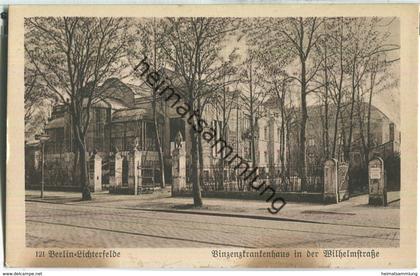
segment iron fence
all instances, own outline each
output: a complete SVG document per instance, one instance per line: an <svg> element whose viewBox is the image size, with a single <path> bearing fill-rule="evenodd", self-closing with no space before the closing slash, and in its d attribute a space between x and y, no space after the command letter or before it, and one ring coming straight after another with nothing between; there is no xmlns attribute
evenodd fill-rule
<svg viewBox="0 0 420 276"><path fill-rule="evenodd" d="M284 192L308 192L321 193L323 190L324 177L323 166L319 165L315 166L308 166L306 170L306 179L303 181L299 174L298 168L294 167L282 168L278 167L266 168L259 168L259 177L257 182L260 183L264 181L277 191ZM215 167L205 167L200 180L202 191L249 191L254 190L250 187L249 182L243 180L243 177L238 175L238 172L230 168L223 169ZM187 177L187 190L192 190L191 181ZM258 184L254 184L256 187Z"/></svg>

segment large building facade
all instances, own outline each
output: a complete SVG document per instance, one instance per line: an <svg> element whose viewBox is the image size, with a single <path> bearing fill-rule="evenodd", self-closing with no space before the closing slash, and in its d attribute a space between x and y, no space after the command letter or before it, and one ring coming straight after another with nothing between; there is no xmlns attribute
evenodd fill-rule
<svg viewBox="0 0 420 276"><path fill-rule="evenodd" d="M349 182L350 188L358 192L366 190L368 185L367 164L374 157L381 157L385 162L386 169L388 173L388 184L393 189L399 189L400 182L399 178L399 160L401 136L398 125L394 122L379 109L373 105L369 107L368 103L362 102L353 107L353 116L351 116L351 105L343 103L337 116L337 106L330 104L328 116L325 116L325 105L313 105L308 107L308 119L306 129L306 160L308 179L312 180L323 176L324 161L330 158L335 158L339 162L346 162L349 166ZM292 121L289 136L288 148L291 156L298 156L300 149L299 122L301 113L297 112ZM292 174L298 174L299 160L291 157L288 164Z"/></svg>
<svg viewBox="0 0 420 276"><path fill-rule="evenodd" d="M94 101L91 108L90 121L86 136L86 148L88 156L99 155L102 160L102 184L105 189L109 188L110 182L110 177L115 169L113 161L117 152L122 158L122 185L127 187L129 175L129 160L130 152L136 150L143 153L153 176L150 180L158 188L160 180L160 169L156 141L155 124L151 104L151 89L145 84L141 86L128 85L117 79L108 79L99 89L102 96ZM53 107L50 117L45 126L45 131L51 139L45 144L45 177L47 187L77 189L77 185L70 175L76 173L74 169L77 152L70 114L67 109L66 105L58 105ZM222 119L218 107L210 104L203 110L202 117L210 127L216 130L217 139L223 139L240 156L252 166L252 158L251 141L245 134L249 129L249 118L239 103L230 106L229 116ZM157 103L157 120L163 151L166 182L170 184L172 180L172 154L177 136L182 138L186 146L186 179L189 183L191 156L191 144L189 134L191 126L187 121L188 117L183 117L162 97ZM280 166L278 146L280 140L279 125L279 119L272 112L265 112L265 115L258 119L255 128L255 161L260 173L267 173ZM231 167L226 163L222 166L223 153L219 147L202 139L202 155L203 189L213 190L220 189L243 189L237 175ZM40 146L35 142L29 142L26 147L27 153L27 168L34 168L27 171L27 187L37 187L39 183L39 172ZM225 135L220 134L224 125ZM226 185L220 184L221 177ZM58 175L63 175L62 180Z"/></svg>
<svg viewBox="0 0 420 276"><path fill-rule="evenodd" d="M188 116L181 116L169 101L162 97L157 101L156 122L153 116L150 87L145 84L138 86L125 84L118 79L113 78L108 80L99 88L100 96L93 102L90 115L91 119L86 136L86 149L89 156L101 156L101 181L103 189L112 189L112 178L116 170L114 161L116 154L122 158L121 170L122 180L121 186L123 190L129 188L131 153L136 150L142 153L142 168L148 171L141 174L147 178L147 184L160 187L160 167L155 127L158 126L163 154L165 179L168 184L172 183L173 152L176 140L180 137L185 144L186 158L186 187L190 187L191 144L189 132L192 126L188 120ZM262 105L263 112L254 113L254 134L250 134L250 115L239 101L240 97L233 97L228 109L221 110L219 105L209 104L203 109L201 117L216 133L215 139L210 143L201 138L200 148L202 152L199 162L202 178L202 189L207 190L247 190L235 169L223 157L225 153L215 141L222 140L251 167L257 167L259 176L269 179L279 187L287 191L300 191L299 166L299 112L295 112L288 122L282 122L278 108L273 102ZM346 111L342 112L340 126L335 134L334 106L330 106L330 115L326 117L323 111L323 106L309 106L308 111L308 119L306 131L306 155L308 191L316 192L322 190L323 180L323 165L326 159L334 157L340 161L349 162L352 168L365 168L363 141L367 141L360 129L367 126L366 116L354 116L350 151L345 158L345 138L350 128ZM47 187L59 189L78 189L76 164L77 160L77 152L70 114L65 105L58 105L53 107L50 118L45 126L45 131L51 139L45 144L44 158L45 162L45 180ZM374 155L380 156L384 159L399 153L400 136L397 125L377 108L371 105L369 129L369 159ZM36 141L26 143L27 188L38 187L40 182L40 148ZM362 103L357 111L366 112L368 104ZM336 136L335 151L332 156L333 136ZM283 183L286 176L288 183Z"/></svg>

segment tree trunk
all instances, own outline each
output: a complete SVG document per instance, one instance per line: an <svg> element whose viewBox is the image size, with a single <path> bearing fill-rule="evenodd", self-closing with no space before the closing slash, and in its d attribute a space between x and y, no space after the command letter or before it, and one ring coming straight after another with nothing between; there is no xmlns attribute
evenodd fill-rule
<svg viewBox="0 0 420 276"><path fill-rule="evenodd" d="M352 144L353 127L354 107L355 98L356 90L356 82L355 84L356 78L356 67L355 69L356 63L356 57L355 57L353 62L352 75L352 93L351 104L350 113L349 124L350 122L349 129L349 133L348 137L347 146L345 149L344 154L344 158L345 160L349 160Z"/></svg>
<svg viewBox="0 0 420 276"><path fill-rule="evenodd" d="M77 171L78 171L79 157L79 151L77 150L75 150L74 153L73 167L72 174L72 181L74 186L76 186L79 181Z"/></svg>
<svg viewBox="0 0 420 276"><path fill-rule="evenodd" d="M330 143L329 138L329 112L328 93L328 78L327 73L325 73L326 81L325 93L324 110L325 115L324 128L324 148L325 158L329 158L330 157L330 153L329 144Z"/></svg>
<svg viewBox="0 0 420 276"><path fill-rule="evenodd" d="M367 124L367 138L366 136L367 142L367 154L365 157L365 161L368 167L369 161L369 158L371 147L370 137L371 119L371 111L372 103L373 91L375 83L376 72L373 72L371 76L371 85L369 93L368 111Z"/></svg>
<svg viewBox="0 0 420 276"><path fill-rule="evenodd" d="M336 110L335 114L334 131L333 145L332 154L332 158L336 158L337 152L337 143L338 127L338 123L339 117L341 110L342 90L344 73L343 54L343 22L341 19L340 40L340 78L337 94L338 92L337 99ZM344 126L344 124L342 124L342 129Z"/></svg>
<svg viewBox="0 0 420 276"><path fill-rule="evenodd" d="M197 136L198 148L198 153L199 171L199 175L198 180L199 178L199 183L204 184L204 180L203 178L204 172L204 168L203 151L202 139L201 135L199 135Z"/></svg>
<svg viewBox="0 0 420 276"><path fill-rule="evenodd" d="M349 160L351 149L352 151L352 144L353 126L354 108L354 96L352 96L351 106L349 122L350 123L349 128L349 134L348 136L346 149L344 152L344 158L345 160ZM354 95L356 93L354 92L353 92ZM355 89L353 90L355 91Z"/></svg>
<svg viewBox="0 0 420 276"><path fill-rule="evenodd" d="M363 160L361 160L362 164L362 166L366 166L367 168L366 158L368 154L367 143L364 134L364 110L362 110L363 105L363 101L360 94L360 90L358 87L357 92L357 115L359 126L361 145L363 149Z"/></svg>
<svg viewBox="0 0 420 276"><path fill-rule="evenodd" d="M153 117L153 119L156 137L156 146L157 148L159 161L161 182L161 188L165 188L166 184L165 177L165 170L164 157L163 152L159 125L157 116L156 107L156 98L155 95L152 103Z"/></svg>
<svg viewBox="0 0 420 276"><path fill-rule="evenodd" d="M223 149L220 153L221 156L220 161L220 170L221 176L220 181L219 190L224 190L225 176L224 171L225 165L224 152ZM222 135L223 141L227 141L225 131L225 118L223 118Z"/></svg>
<svg viewBox="0 0 420 276"><path fill-rule="evenodd" d="M306 169L306 126L308 114L307 114L306 91L306 65L305 61L301 61L301 121L300 132L299 139L300 137L299 154L299 169L301 181L301 188L304 192L307 188L306 178L307 174Z"/></svg>
<svg viewBox="0 0 420 276"><path fill-rule="evenodd" d="M323 131L324 131L323 135L324 149L323 148L324 154L324 158L327 159L330 157L329 140L329 105L328 101L329 97L329 88L328 67L327 61L328 57L328 50L325 40L324 42L324 76L325 86L324 107L324 116L325 114L324 126Z"/></svg>
<svg viewBox="0 0 420 276"><path fill-rule="evenodd" d="M256 166L256 160L255 153L256 155L255 146L255 122L254 117L255 119L254 108L253 87L253 74L252 59L250 60L249 75L249 81L250 101L250 115L250 122L251 142L251 149L252 167L255 168Z"/></svg>
<svg viewBox="0 0 420 276"><path fill-rule="evenodd" d="M286 166L287 164L286 171L286 177L289 178L290 176L290 169L291 161L290 163L291 157L291 149L290 132L291 128L289 118L285 125L286 129L286 144L285 148L286 154Z"/></svg>
<svg viewBox="0 0 420 276"><path fill-rule="evenodd" d="M343 113L346 111L341 111L339 115L340 117L340 123L341 127L340 129L341 135L341 139L342 145L340 149L339 147L339 151L343 151L336 157L340 160L339 161L347 160L345 158L345 153L347 146L346 132L345 123L346 123L343 117Z"/></svg>
<svg viewBox="0 0 420 276"><path fill-rule="evenodd" d="M198 176L198 154L197 139L195 131L194 131L193 127L190 127L191 149L191 177L192 187L194 206L196 207L200 207L203 205L201 195L201 189Z"/></svg>
<svg viewBox="0 0 420 276"><path fill-rule="evenodd" d="M153 118L155 130L156 138L156 146L158 151L159 165L160 166L161 188L163 188L166 186L165 175L165 166L164 157L161 138L159 125L157 116L157 112L156 108L157 104L157 89L156 84L153 88L152 94L153 98L152 104ZM156 30L156 22L154 17L153 19L153 65L156 70L157 68L157 50L156 35L157 37Z"/></svg>
<svg viewBox="0 0 420 276"><path fill-rule="evenodd" d="M335 116L334 129L333 145L332 152L332 158L336 158L337 154L337 143L338 127L338 123L340 111L341 105L340 107L340 102L338 102L336 108Z"/></svg>
<svg viewBox="0 0 420 276"><path fill-rule="evenodd" d="M221 135L221 137L224 139L222 140L227 142L226 128L227 123L226 114L226 89L224 86L223 91L223 96L222 115ZM224 190L225 176L224 171L225 165L224 154L223 149L220 153L221 159L220 158L220 163L221 177L219 190Z"/></svg>
<svg viewBox="0 0 420 276"><path fill-rule="evenodd" d="M285 107L283 103L282 102L281 113L281 120L280 137L280 154L281 172L282 176L284 176L285 172L285 135L284 137L285 131L285 110L284 112Z"/></svg>
<svg viewBox="0 0 420 276"><path fill-rule="evenodd" d="M71 112L73 124L73 129L75 133L76 143L78 154L80 174L80 185L82 196L82 200L92 200L91 193L89 187L89 179L86 154L86 146L85 135L81 129L80 124L81 126L80 119L75 109L71 109Z"/></svg>
<svg viewBox="0 0 420 276"><path fill-rule="evenodd" d="M253 115L251 115L251 147L252 167L255 168L256 166L256 157L255 140L255 127L254 122Z"/></svg>
<svg viewBox="0 0 420 276"><path fill-rule="evenodd" d="M201 135L197 135L198 151L198 167L199 165L198 174L198 178L200 185L204 185L204 178L203 180L204 174L204 167L203 148L202 137ZM204 105L202 106L200 98L197 99L197 104L200 108L199 109L200 114L200 118L202 117L204 108Z"/></svg>
<svg viewBox="0 0 420 276"><path fill-rule="evenodd" d="M88 161L86 157L86 149L85 145L84 138L80 138L78 142L79 155L80 161L79 159L80 171L80 181L82 196L82 200L90 200L92 199L91 194L89 187L88 171L87 164Z"/></svg>
<svg viewBox="0 0 420 276"><path fill-rule="evenodd" d="M223 191L224 189L224 180L225 182L224 175L224 163L222 158L218 163L219 171L219 176L220 176L218 180L218 185L217 189Z"/></svg>

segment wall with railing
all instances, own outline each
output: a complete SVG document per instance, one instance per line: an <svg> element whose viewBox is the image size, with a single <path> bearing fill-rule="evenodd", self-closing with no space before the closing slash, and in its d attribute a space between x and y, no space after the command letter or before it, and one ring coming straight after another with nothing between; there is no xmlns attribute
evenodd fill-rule
<svg viewBox="0 0 420 276"><path fill-rule="evenodd" d="M308 166L307 168L306 185L302 185L303 181L299 175L297 168L291 167L283 169L286 170L281 174L282 169L280 167L268 168L260 168L258 171L258 183L264 182L278 191L283 192L297 192L301 193L305 192L318 193L322 193L323 189L323 183L324 179L323 166ZM252 170L249 170L241 176L239 173L243 172L226 166L224 170L216 165L209 167L204 167L201 182L201 187L203 191L225 191L229 192L238 191L254 191L249 182L254 176L244 181L244 177ZM189 180L189 174L187 169L187 176L186 191L192 191L192 186ZM264 169L264 173L262 173L262 169ZM254 184L254 186L258 186L258 184Z"/></svg>

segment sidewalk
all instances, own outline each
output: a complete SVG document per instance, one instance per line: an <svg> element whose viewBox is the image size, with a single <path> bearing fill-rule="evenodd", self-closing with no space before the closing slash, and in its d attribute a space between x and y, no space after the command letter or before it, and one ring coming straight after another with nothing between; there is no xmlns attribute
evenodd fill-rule
<svg viewBox="0 0 420 276"><path fill-rule="evenodd" d="M388 192L388 199L390 203L387 207L376 207L368 205L368 195L362 195L354 197L349 200L335 204L326 205L313 203L289 202L282 208L280 212L274 215L267 210L271 205L265 201L226 199L203 198L204 207L194 208L192 198L178 197L174 198L170 196L170 190L165 190L137 196L131 195L116 195L105 192L93 193L93 201L81 201L80 193L68 192L54 192L46 191L44 200L39 198L39 191L26 191L26 200L62 204L73 204L118 209L118 208L160 212L172 212L194 214L200 214L258 219L279 220L288 220L311 223L319 223L349 225L356 225L366 227L372 227L399 228L399 192Z"/></svg>

